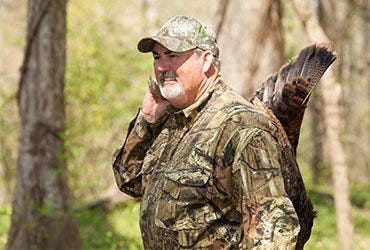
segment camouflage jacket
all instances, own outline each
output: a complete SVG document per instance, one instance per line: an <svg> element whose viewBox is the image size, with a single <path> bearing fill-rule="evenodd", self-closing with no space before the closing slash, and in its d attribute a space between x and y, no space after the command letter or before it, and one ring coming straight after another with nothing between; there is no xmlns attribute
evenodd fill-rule
<svg viewBox="0 0 370 250"><path fill-rule="evenodd" d="M140 114L131 122L127 136L114 161L113 168L118 187L124 192L135 197L141 197L140 225L145 249L294 249L296 244L300 227L297 215L284 187L283 173L288 164L284 155L282 135L274 122L251 104L228 87L218 78L215 87L193 105L180 111L169 108L168 113L161 121L154 125L147 123Z"/></svg>

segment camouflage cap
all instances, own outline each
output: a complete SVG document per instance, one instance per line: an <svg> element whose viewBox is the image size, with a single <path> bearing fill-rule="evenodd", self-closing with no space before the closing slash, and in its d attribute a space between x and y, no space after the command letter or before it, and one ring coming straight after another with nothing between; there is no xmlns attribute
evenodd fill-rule
<svg viewBox="0 0 370 250"><path fill-rule="evenodd" d="M138 50L144 53L152 51L156 42L167 48L169 50L176 52L182 52L197 48L211 51L214 56L219 57L219 50L217 44L216 38L216 34L205 26L198 20L194 18L185 16L175 16L167 21L160 29L155 36L152 36L141 39L138 44Z"/></svg>

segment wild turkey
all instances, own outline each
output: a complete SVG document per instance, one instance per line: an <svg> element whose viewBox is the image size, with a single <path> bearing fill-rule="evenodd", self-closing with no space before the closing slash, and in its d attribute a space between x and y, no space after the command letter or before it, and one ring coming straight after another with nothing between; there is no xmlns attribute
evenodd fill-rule
<svg viewBox="0 0 370 250"><path fill-rule="evenodd" d="M311 230L316 213L313 209L313 206L306 192L302 177L296 159L296 151L298 144L299 135L305 109L310 95L326 70L335 61L336 56L331 45L323 44L317 44L305 48L299 53L298 57L282 67L276 74L269 77L251 99L253 103L266 113L271 116L286 134L286 140L288 145L285 150L285 154L289 163L288 168L283 168L283 173L286 191L294 206L300 222L301 229L299 233L296 249L303 249L305 243L310 238Z"/></svg>
<svg viewBox="0 0 370 250"><path fill-rule="evenodd" d="M336 57L332 45L326 44L316 44L305 48L300 52L297 58L280 68L277 74L271 76L263 83L261 88L257 91L250 101L255 102L256 98L264 103L274 114L278 118L288 137L295 154L298 143L300 129L305 109L310 95L329 66L335 61Z"/></svg>

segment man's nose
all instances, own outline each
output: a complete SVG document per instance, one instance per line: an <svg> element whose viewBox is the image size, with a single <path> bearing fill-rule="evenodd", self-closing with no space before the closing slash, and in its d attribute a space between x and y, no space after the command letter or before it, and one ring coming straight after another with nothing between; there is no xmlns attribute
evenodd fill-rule
<svg viewBox="0 0 370 250"><path fill-rule="evenodd" d="M162 72L170 70L170 67L169 63L165 60L161 60L161 61L157 63L157 67L158 71Z"/></svg>

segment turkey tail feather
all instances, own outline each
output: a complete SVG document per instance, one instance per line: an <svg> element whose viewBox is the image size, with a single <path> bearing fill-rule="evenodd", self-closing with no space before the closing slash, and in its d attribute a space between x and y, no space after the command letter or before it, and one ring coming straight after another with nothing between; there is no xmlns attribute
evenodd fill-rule
<svg viewBox="0 0 370 250"><path fill-rule="evenodd" d="M257 90L251 100L253 103L253 99L257 98L273 111L274 115L278 117L283 126L289 138L293 148L295 149L298 143L299 132L301 124L303 118L303 114L299 115L290 114L284 105L282 105L284 86L288 83L292 83L295 78L300 77L307 81L308 81L308 91L307 95L302 97L303 100L301 105L305 106L312 92L327 69L336 59L336 55L333 46L334 45L321 43L322 44L315 44L302 49L298 56L280 68L280 70L275 74L269 77L262 85L261 89ZM279 117L285 117L281 119Z"/></svg>
<svg viewBox="0 0 370 250"><path fill-rule="evenodd" d="M309 80L312 86L317 84L328 67L333 63L336 58L336 56L332 49L329 45L325 46L321 46L317 45L312 48L312 52L309 56L305 61L301 70L300 76ZM299 55L297 61L297 65L299 65Z"/></svg>
<svg viewBox="0 0 370 250"><path fill-rule="evenodd" d="M332 52L332 48L326 46L318 47L316 46L312 51L311 57L306 60L301 72L300 76L309 81L310 85L310 91L304 100L302 104L306 103L313 90L316 86L324 73L331 64L335 61L336 57L335 53Z"/></svg>

